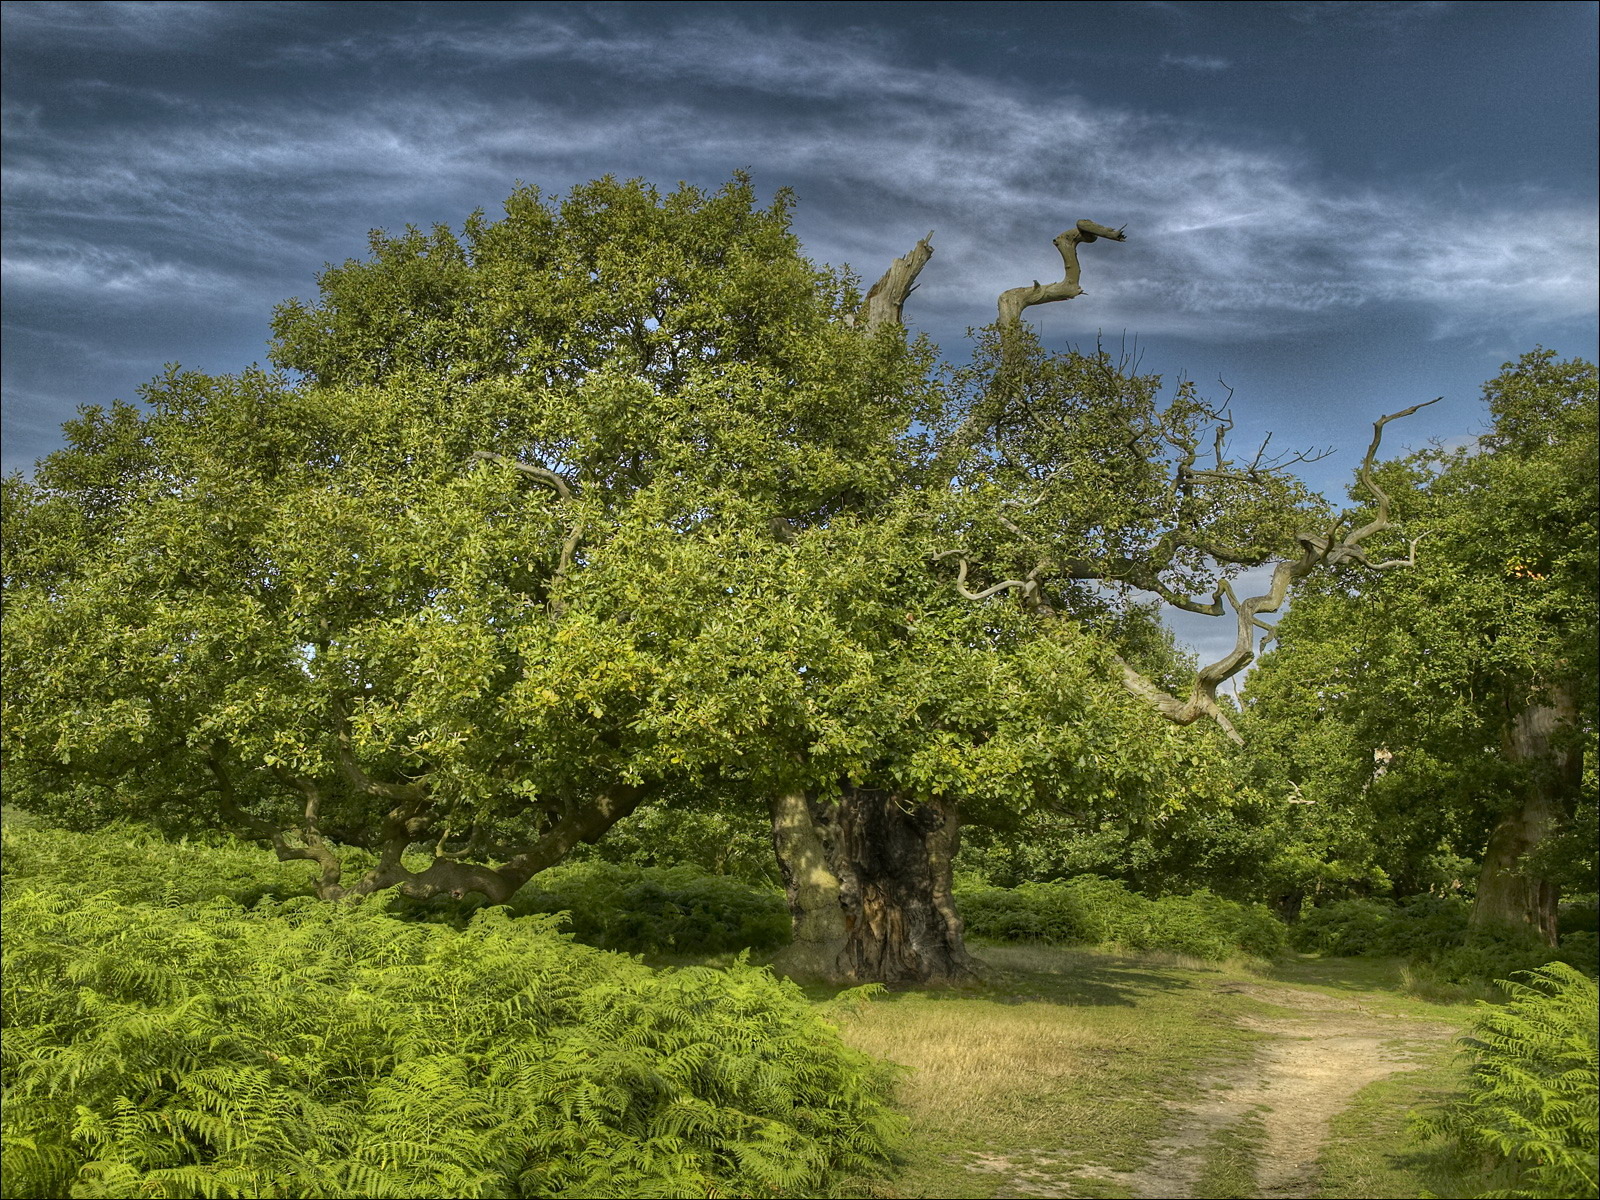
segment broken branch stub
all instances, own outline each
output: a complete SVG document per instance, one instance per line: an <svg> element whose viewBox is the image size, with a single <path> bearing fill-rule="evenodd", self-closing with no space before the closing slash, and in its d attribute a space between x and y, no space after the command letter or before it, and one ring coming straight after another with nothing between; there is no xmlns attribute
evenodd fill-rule
<svg viewBox="0 0 1600 1200"><path fill-rule="evenodd" d="M903 325L903 306L911 291L915 290L917 277L932 255L932 230L905 255L894 260L885 273L869 290L862 305L858 320L870 331L884 324Z"/></svg>

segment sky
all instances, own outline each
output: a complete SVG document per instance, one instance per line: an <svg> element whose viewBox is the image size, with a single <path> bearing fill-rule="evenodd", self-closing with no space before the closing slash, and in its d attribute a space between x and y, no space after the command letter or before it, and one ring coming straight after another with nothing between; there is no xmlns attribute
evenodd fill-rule
<svg viewBox="0 0 1600 1200"><path fill-rule="evenodd" d="M1485 426L1480 384L1535 344L1593 359L1596 341L1596 3L1548 3L962 3L50 3L3 4L4 471L23 470L60 444L60 424L80 406L129 399L168 363L219 374L264 361L273 305L314 291L321 267L365 254L368 229L460 223L475 208L494 213L519 180L554 194L603 175L715 187L747 168L760 192L795 190L795 228L813 260L850 266L869 281L931 228L936 252L905 315L956 359L1006 287L1060 277L1053 237L1081 217L1127 229L1128 241L1083 248L1083 297L1027 311L1049 346L1135 346L1142 369L1227 394L1241 439L1272 432L1275 446L1335 451L1304 469L1308 481L1338 500L1379 415L1440 395L1444 401L1391 429L1389 447L1466 443ZM1183 618L1179 632L1204 654L1232 640L1225 623Z"/></svg>

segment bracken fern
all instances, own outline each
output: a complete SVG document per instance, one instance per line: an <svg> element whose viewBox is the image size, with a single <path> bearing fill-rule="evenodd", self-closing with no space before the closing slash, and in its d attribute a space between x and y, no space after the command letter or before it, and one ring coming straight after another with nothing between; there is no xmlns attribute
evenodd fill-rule
<svg viewBox="0 0 1600 1200"><path fill-rule="evenodd" d="M377 901L350 907L297 897L247 908L224 899L175 899L140 887L97 895L11 875L5 889L3 1078L7 1097L4 1194L17 1197L521 1197L820 1195L840 1176L882 1163L899 1129L883 1067L849 1048L795 987L741 961L729 970L652 971L634 959L574 944L550 919L483 910L464 928L398 920Z"/></svg>
<svg viewBox="0 0 1600 1200"><path fill-rule="evenodd" d="M1499 1007L1485 1005L1473 1029L1461 1041L1474 1061L1465 1093L1418 1123L1422 1132L1447 1139L1467 1155L1481 1156L1503 1186L1479 1193L1482 1197L1512 1200L1594 1197L1597 1186L1597 1141L1600 1137L1600 1057L1597 1053L1597 1023L1600 1019L1596 982L1565 963L1555 962L1523 974L1527 982L1499 981L1511 999Z"/></svg>

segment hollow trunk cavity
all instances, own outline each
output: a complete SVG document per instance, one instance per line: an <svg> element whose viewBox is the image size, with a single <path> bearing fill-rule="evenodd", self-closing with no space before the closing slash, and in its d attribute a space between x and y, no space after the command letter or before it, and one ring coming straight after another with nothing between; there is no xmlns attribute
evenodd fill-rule
<svg viewBox="0 0 1600 1200"><path fill-rule="evenodd" d="M773 843L784 876L795 940L773 965L790 974L852 983L958 983L976 978L978 966L965 949L962 923L952 897L952 870L959 839L959 817L955 805L941 802L908 803L892 792L854 787L832 804L818 803L797 792L782 796L773 802Z"/></svg>

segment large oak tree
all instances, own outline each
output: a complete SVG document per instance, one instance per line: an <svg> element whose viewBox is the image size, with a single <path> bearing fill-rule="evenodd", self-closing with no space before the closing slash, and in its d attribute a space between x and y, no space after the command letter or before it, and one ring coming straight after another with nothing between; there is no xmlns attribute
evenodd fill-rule
<svg viewBox="0 0 1600 1200"><path fill-rule="evenodd" d="M1005 292L969 366L940 371L925 340L906 338L901 312L933 249L926 238L867 291L806 261L788 227L788 196L763 210L743 177L714 194L600 180L557 202L521 188L498 220L373 238L370 255L324 271L316 299L279 308L272 370L216 378L173 370L146 389L144 407L87 408L31 480L6 480L5 648L7 785L21 802L83 825L131 814L180 830L224 826L314 865L321 895L481 893L496 901L639 806L715 796L768 806L796 921L791 969L850 979L954 979L971 972L949 883L961 823L1091 794L1145 812L1224 791L1217 736L1177 730L1207 715L1232 732L1216 688L1251 659L1259 623L1297 580L1330 563L1366 561L1363 541L1388 527L1387 499L1362 526L1332 523L1277 459L1229 453L1227 414L1103 354L1046 355L1020 318L1027 306L1079 296L1078 245L1122 234L1084 221L1057 238L1064 279ZM1144 601L1151 597L1237 620L1238 647L1184 684L1167 677ZM1229 581L1245 568L1277 562L1267 593L1241 599Z"/></svg>

